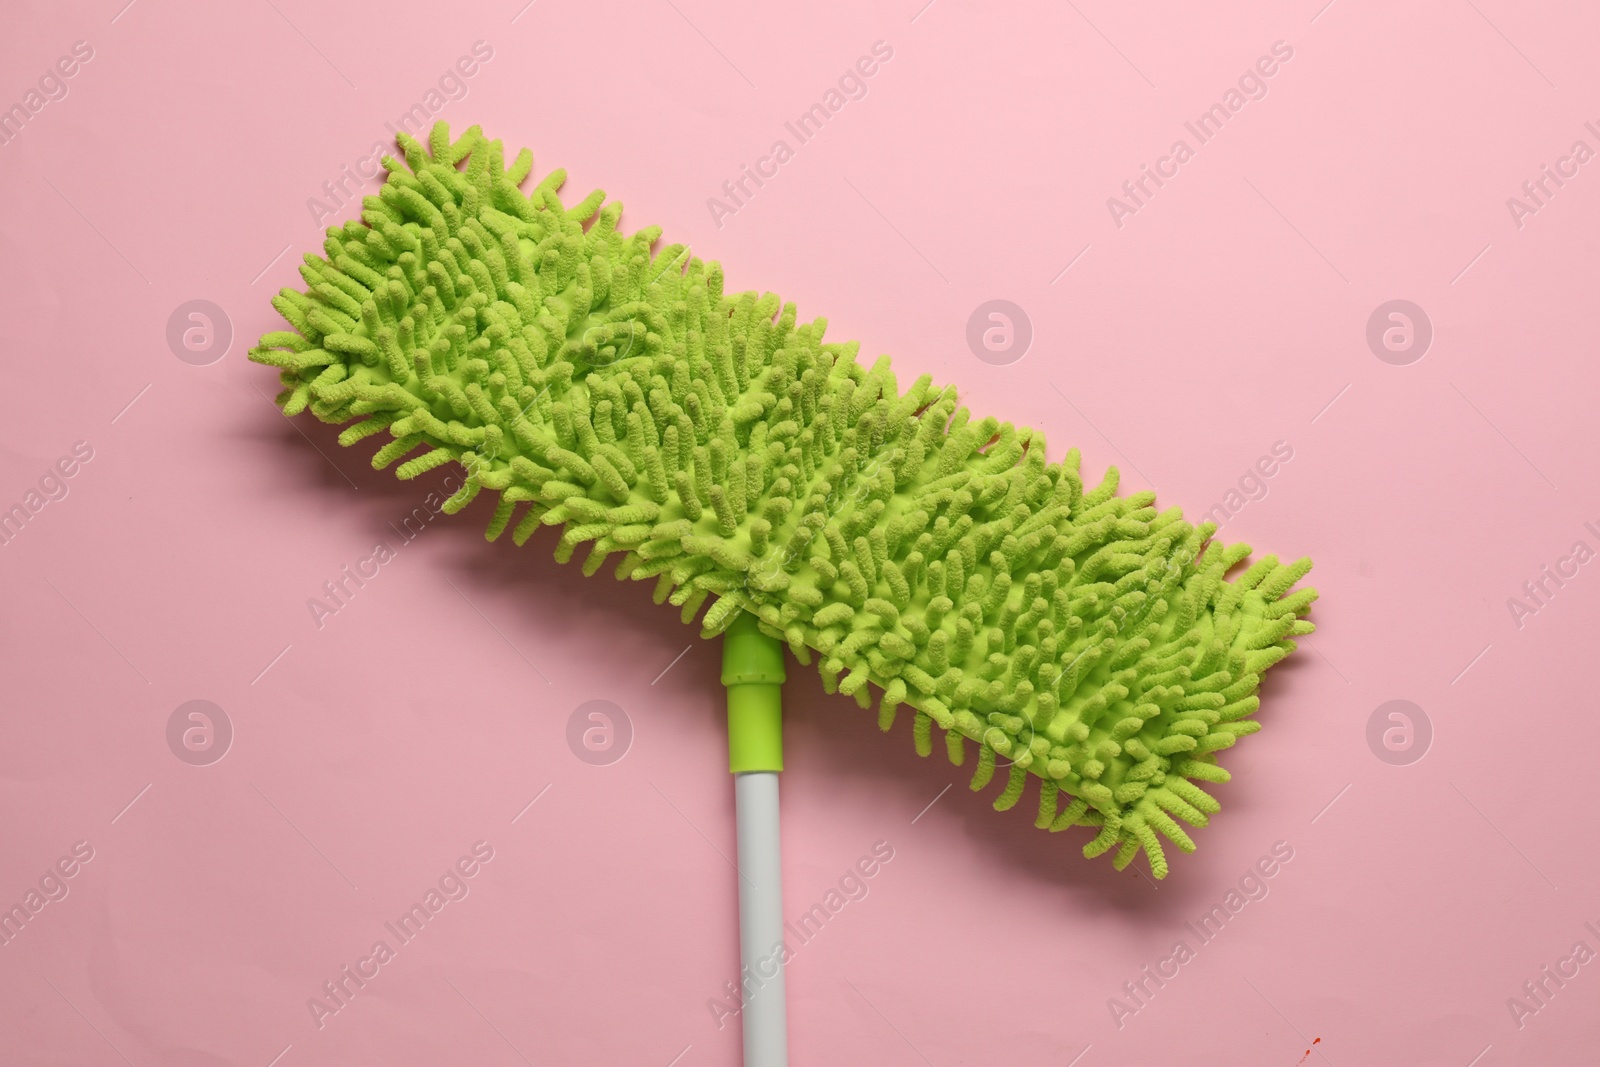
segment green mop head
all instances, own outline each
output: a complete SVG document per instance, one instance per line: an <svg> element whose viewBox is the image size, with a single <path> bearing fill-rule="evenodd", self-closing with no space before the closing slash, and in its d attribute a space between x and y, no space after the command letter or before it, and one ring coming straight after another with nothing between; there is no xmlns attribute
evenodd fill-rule
<svg viewBox="0 0 1600 1067"><path fill-rule="evenodd" d="M620 233L621 207L598 190L568 209L558 197L563 170L521 192L533 160L526 148L506 167L502 146L473 127L455 142L440 122L425 145L401 133L404 162L386 157L387 183L300 268L306 291L284 289L272 302L294 329L266 334L249 358L281 369L283 411L346 424L341 444L387 434L372 463L407 479L454 461L467 476L444 510L458 512L486 488L499 496L486 536L524 542L539 525L560 526L559 561L587 542L586 575L616 555L618 578L657 578L656 601L671 601L713 637L748 610L805 665L815 656L824 683L869 708L876 686L883 730L909 704L917 752L928 755L936 725L955 765L976 745L975 791L1005 770L997 810L1017 805L1032 774L1038 781L1037 827L1092 826L1086 857L1114 849L1119 870L1143 849L1157 878L1167 873L1162 837L1188 852L1195 844L1176 820L1202 827L1220 806L1199 784L1228 781L1214 754L1255 730L1261 674L1292 651L1315 592L1289 590L1311 567L1267 556L1230 581L1226 575L1251 549L1212 541L1213 524L1189 525L1176 507L1158 513L1152 492L1118 497L1116 468L1086 489L1076 449L1048 463L1043 434L972 414L926 374L902 392L885 356L863 367L855 343L824 343L825 319L804 323L775 293L724 295L722 270L675 244L651 254L661 228Z"/></svg>

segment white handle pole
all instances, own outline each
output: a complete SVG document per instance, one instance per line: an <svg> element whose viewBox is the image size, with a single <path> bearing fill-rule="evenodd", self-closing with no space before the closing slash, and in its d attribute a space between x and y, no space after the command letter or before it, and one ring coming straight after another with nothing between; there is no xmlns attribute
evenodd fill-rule
<svg viewBox="0 0 1600 1067"><path fill-rule="evenodd" d="M744 993L743 1022L744 1067L787 1067L787 1036L778 797L778 774L770 770L736 773L735 780L740 923L741 983Z"/></svg>

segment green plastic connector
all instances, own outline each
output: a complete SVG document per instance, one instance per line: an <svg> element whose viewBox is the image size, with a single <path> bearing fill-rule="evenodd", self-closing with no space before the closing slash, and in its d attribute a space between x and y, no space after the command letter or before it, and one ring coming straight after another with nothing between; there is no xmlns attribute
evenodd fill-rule
<svg viewBox="0 0 1600 1067"><path fill-rule="evenodd" d="M786 678L782 646L779 641L762 633L754 616L743 611L724 634L722 682L727 689L729 736L729 764L731 773L782 770L781 688Z"/></svg>

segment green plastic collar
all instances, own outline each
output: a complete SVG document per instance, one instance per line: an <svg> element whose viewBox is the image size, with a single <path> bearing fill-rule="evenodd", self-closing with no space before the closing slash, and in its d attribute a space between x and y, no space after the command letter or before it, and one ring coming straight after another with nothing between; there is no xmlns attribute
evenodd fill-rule
<svg viewBox="0 0 1600 1067"><path fill-rule="evenodd" d="M782 645L777 640L760 632L756 618L747 612L742 612L724 634L722 683L727 687L730 772L782 771L781 688L786 678Z"/></svg>

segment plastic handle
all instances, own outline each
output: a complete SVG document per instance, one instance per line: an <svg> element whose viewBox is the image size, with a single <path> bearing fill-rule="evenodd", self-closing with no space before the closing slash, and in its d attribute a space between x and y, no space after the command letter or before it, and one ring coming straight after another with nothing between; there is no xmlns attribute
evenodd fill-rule
<svg viewBox="0 0 1600 1067"><path fill-rule="evenodd" d="M787 1067L787 1035L777 772L782 771L781 688L786 678L782 644L760 631L756 617L743 611L724 634L722 683L727 687L730 768L735 780L739 890L744 1067Z"/></svg>

